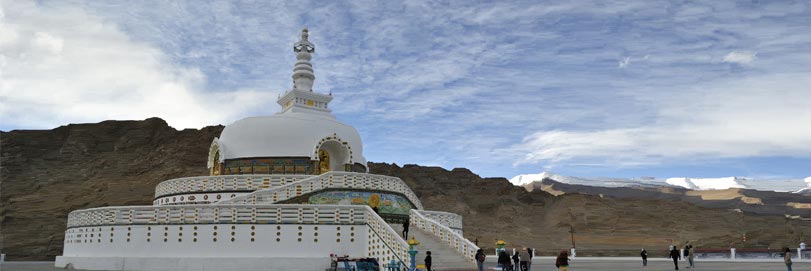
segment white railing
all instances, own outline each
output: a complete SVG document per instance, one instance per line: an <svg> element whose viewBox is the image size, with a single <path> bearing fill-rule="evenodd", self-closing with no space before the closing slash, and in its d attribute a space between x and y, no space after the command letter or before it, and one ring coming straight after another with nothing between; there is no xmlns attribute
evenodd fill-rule
<svg viewBox="0 0 811 271"><path fill-rule="evenodd" d="M155 189L155 198L159 198L168 195L198 192L235 191L252 191L282 186L294 182L314 176L315 175L281 175L277 174L271 175L230 175L208 176L187 177L168 180L162 182L157 185Z"/></svg>
<svg viewBox="0 0 811 271"><path fill-rule="evenodd" d="M437 222L459 232L461 232L463 228L462 216L457 214L446 212L438 211L434 211L420 210L419 213L428 218L432 219Z"/></svg>
<svg viewBox="0 0 811 271"><path fill-rule="evenodd" d="M68 228L92 226L127 225L172 224L215 224L220 223L243 224L348 224L366 224L365 206L339 205L284 204L282 205L195 205L151 206L103 207L73 211L68 216Z"/></svg>
<svg viewBox="0 0 811 271"><path fill-rule="evenodd" d="M402 262L405 267L410 266L410 258L408 254L408 244L390 225L368 206L364 205L359 205L366 209L367 223L368 226L377 239L373 239L371 235L368 249L370 256L378 258L378 260L381 265L388 264L389 261L381 260L388 256L390 258L395 257L397 262ZM378 246L375 242L381 242L383 246Z"/></svg>
<svg viewBox="0 0 811 271"><path fill-rule="evenodd" d="M434 235L439 240L458 252L470 261L474 261L475 257L475 252L480 248L452 229L436 221L425 216L418 211L412 209L410 213L410 223L421 229Z"/></svg>
<svg viewBox="0 0 811 271"><path fill-rule="evenodd" d="M404 195L418 209L424 209L415 193L399 178L387 176L362 173L344 172L330 172L324 174L301 180L297 182L273 188L256 191L252 193L240 195L234 198L218 202L218 204L271 204L326 189L351 189L374 190L394 192Z"/></svg>

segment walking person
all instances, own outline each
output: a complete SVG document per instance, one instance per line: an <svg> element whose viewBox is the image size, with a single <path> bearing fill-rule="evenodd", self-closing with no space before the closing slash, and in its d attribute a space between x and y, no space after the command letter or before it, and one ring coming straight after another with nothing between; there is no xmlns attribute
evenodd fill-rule
<svg viewBox="0 0 811 271"><path fill-rule="evenodd" d="M529 257L527 261L527 271L529 271L531 270L532 260L533 256L534 258L534 249L530 248L528 248L526 249L529 255Z"/></svg>
<svg viewBox="0 0 811 271"><path fill-rule="evenodd" d="M686 250L688 263L689 263L689 268L695 268L694 263L694 250L692 245L688 245Z"/></svg>
<svg viewBox="0 0 811 271"><path fill-rule="evenodd" d="M561 250L559 255L558 255L556 259L555 266L559 269L563 271L568 271L569 259L566 250Z"/></svg>
<svg viewBox="0 0 811 271"><path fill-rule="evenodd" d="M513 269L512 270L516 271L520 271L520 266L519 251L514 249L514 253L512 256L513 265Z"/></svg>
<svg viewBox="0 0 811 271"><path fill-rule="evenodd" d="M784 253L784 262L788 271L792 271L792 259L791 261L792 254L789 248L785 248Z"/></svg>
<svg viewBox="0 0 811 271"><path fill-rule="evenodd" d="M530 259L531 258L528 251L529 251L526 247L522 247L524 248L520 250L520 268L519 270L523 271L527 271L529 266L528 262Z"/></svg>
<svg viewBox="0 0 811 271"><path fill-rule="evenodd" d="M677 250L675 246L672 246L670 251L669 253L669 257L672 258L674 264L675 270L679 270L678 264L678 260L680 260L680 255L678 249Z"/></svg>
<svg viewBox="0 0 811 271"><path fill-rule="evenodd" d="M510 259L506 251L504 250L502 250L499 254L497 263L502 267L502 271L513 271L510 269Z"/></svg>
<svg viewBox="0 0 811 271"><path fill-rule="evenodd" d="M484 254L482 249L478 249L476 253L475 257L477 264L478 271L484 271L484 262L486 258L486 255Z"/></svg>
<svg viewBox="0 0 811 271"><path fill-rule="evenodd" d="M409 224L410 224L408 219L406 219L403 223L403 232L402 232L404 239L408 240Z"/></svg>
<svg viewBox="0 0 811 271"><path fill-rule="evenodd" d="M431 271L432 262L431 251L426 251L426 256L424 260L424 263L426 267L426 271Z"/></svg>
<svg viewBox="0 0 811 271"><path fill-rule="evenodd" d="M642 259L642 261L643 267L647 266L647 251L643 248L641 251L640 255Z"/></svg>

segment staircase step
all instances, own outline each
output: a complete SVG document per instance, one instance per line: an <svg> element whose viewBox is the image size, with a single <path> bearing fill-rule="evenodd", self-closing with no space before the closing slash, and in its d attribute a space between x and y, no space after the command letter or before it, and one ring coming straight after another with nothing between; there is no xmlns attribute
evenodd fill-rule
<svg viewBox="0 0 811 271"><path fill-rule="evenodd" d="M418 253L416 257L417 264L424 264L425 251L431 251L432 255L432 269L437 270L471 270L475 268L475 264L473 262L469 261L460 253L443 242L439 240L432 234L428 232L425 232L413 226L409 228L409 231L408 239L415 237L420 243L417 247ZM401 224L390 224L398 233L402 233L403 228Z"/></svg>

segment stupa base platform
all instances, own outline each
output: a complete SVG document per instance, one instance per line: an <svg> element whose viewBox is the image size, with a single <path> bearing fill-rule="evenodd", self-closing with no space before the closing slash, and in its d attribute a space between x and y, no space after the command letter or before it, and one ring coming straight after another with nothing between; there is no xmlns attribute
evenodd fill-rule
<svg viewBox="0 0 811 271"><path fill-rule="evenodd" d="M295 258L291 257L279 258L260 257L240 258L215 258L171 257L162 258L148 257L87 257L57 256L55 262L54 267L61 268L91 270L214 270L324 270L330 267L330 257L309 257Z"/></svg>

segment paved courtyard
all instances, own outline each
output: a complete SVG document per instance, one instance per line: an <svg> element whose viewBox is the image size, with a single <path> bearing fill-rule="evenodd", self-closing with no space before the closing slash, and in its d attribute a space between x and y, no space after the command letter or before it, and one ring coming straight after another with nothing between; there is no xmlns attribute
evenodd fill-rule
<svg viewBox="0 0 811 271"><path fill-rule="evenodd" d="M601 271L606 270L627 271L631 270L648 271L657 271L674 270L673 260L654 258L656 259L649 259L647 267L642 267L641 260L622 258L575 258L570 261L569 271ZM751 271L772 270L776 271L785 270L785 265L781 262L722 262L714 261L708 262L696 261L696 269L690 269L686 268L687 261L679 261L679 270L722 271ZM533 261L531 270L544 271L557 270L554 265L554 259L545 257ZM799 263L795 262L792 267L794 271L811 271L811 262L803 262ZM488 257L489 265L486 266L488 270L501 270L495 268L495 264L496 258Z"/></svg>
<svg viewBox="0 0 811 271"><path fill-rule="evenodd" d="M608 270L627 271L631 270L650 271L658 271L673 270L672 261L667 261L656 259L649 261L649 266L644 269L639 261L628 259L574 259L571 263L569 270L576 271L601 271ZM680 270L723 271L750 271L773 270L775 271L786 270L784 265L780 262L697 262L695 269L688 269L681 266L686 262L680 261ZM6 262L0 264L0 271L42 271L65 270L53 268L53 262ZM533 261L532 270L541 271L546 271L557 270L554 266L554 260L550 258L544 258ZM794 263L793 268L794 271L811 271L811 262L804 262L800 263ZM494 258L488 258L487 263L487 270L495 270Z"/></svg>

